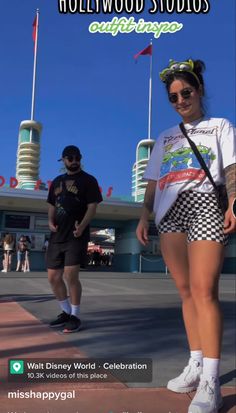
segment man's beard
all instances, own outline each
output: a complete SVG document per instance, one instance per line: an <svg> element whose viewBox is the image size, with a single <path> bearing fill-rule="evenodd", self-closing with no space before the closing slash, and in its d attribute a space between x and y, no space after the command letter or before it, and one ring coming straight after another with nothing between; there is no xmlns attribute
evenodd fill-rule
<svg viewBox="0 0 236 413"><path fill-rule="evenodd" d="M75 164L77 165L66 166L66 169L71 172L79 172L80 170L80 164Z"/></svg>

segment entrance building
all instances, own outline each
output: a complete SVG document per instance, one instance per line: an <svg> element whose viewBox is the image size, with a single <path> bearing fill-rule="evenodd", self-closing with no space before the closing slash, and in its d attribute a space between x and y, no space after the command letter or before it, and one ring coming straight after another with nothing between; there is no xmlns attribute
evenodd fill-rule
<svg viewBox="0 0 236 413"><path fill-rule="evenodd" d="M98 206L96 216L90 226L97 229L112 228L115 230L115 243L114 248L113 271L132 272L165 272L166 268L160 253L159 241L154 223L152 222L150 226L150 242L147 247L143 247L137 239L135 233L137 225L141 212L141 204L137 202L132 202L124 201L118 198L107 198ZM43 190L38 190L32 191L21 189L16 189L4 187L0 189L0 227L1 239L6 232L13 233L17 241L21 235L28 235L31 240L30 258L32 271L45 271L45 256L44 243L49 234L47 215L47 191ZM226 248L225 260L224 265L223 272L228 273L235 273L236 269L235 261L236 251L236 237L234 233L230 238L229 244ZM14 262L16 257L14 253ZM15 262L12 263L14 268Z"/></svg>

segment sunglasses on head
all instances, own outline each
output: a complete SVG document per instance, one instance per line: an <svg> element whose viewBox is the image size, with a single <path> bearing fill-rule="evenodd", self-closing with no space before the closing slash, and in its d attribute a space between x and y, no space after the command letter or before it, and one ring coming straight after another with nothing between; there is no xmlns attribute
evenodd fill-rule
<svg viewBox="0 0 236 413"><path fill-rule="evenodd" d="M179 92L181 93L170 93L168 96L170 102L173 103L177 103L178 101L178 95L180 94L183 99L188 99L190 98L193 91L192 89L184 89Z"/></svg>
<svg viewBox="0 0 236 413"><path fill-rule="evenodd" d="M69 161L69 162L73 162L74 160L78 162L79 160L80 162L81 157L78 155L68 155L70 156L65 156L65 159Z"/></svg>

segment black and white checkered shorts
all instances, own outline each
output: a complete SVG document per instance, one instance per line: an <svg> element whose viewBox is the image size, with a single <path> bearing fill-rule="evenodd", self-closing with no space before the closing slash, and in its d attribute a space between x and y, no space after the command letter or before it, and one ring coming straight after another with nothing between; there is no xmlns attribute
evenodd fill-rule
<svg viewBox="0 0 236 413"><path fill-rule="evenodd" d="M218 242L227 245L228 239L228 235L225 235L223 231L223 226L224 218L223 214L219 208L215 193L202 193L194 191L185 191L180 194L175 202L161 221L157 228L159 233L178 232L187 233L187 240L188 242L200 240L209 240Z"/></svg>

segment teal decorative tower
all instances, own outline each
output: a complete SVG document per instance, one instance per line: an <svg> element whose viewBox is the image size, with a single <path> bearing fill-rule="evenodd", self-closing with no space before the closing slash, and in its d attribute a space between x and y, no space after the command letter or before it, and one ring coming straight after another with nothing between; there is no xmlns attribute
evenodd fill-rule
<svg viewBox="0 0 236 413"><path fill-rule="evenodd" d="M28 189L32 190L34 189L39 178L40 154L40 138L42 129L42 125L38 122L31 120L26 120L21 122L19 132L18 145L17 156L16 173L16 177L18 181L18 187L24 189Z"/></svg>
<svg viewBox="0 0 236 413"><path fill-rule="evenodd" d="M136 161L133 166L132 171L132 196L136 202L143 202L147 182L142 180L144 172L146 168L152 150L156 140L150 139L144 139L139 142L136 149Z"/></svg>

